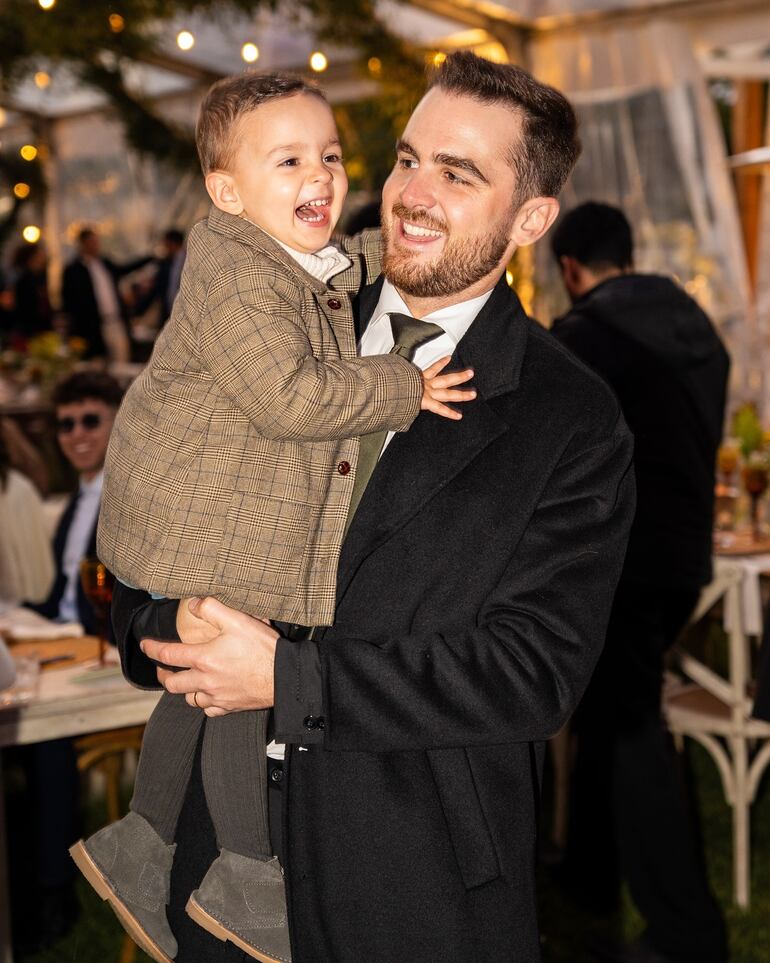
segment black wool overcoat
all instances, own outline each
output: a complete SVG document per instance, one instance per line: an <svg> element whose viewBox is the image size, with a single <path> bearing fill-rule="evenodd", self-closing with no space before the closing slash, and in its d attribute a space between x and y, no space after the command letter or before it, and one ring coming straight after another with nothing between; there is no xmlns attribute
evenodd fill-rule
<svg viewBox="0 0 770 963"><path fill-rule="evenodd" d="M384 452L348 533L339 569L336 620L320 644L324 692L324 745L290 751L286 773L285 862L294 963L528 963L540 960L533 877L543 743L564 725L583 693L601 649L633 513L632 441L611 390L525 314L515 294L501 281L459 345L453 362L474 367L478 400L463 406L459 424L423 412ZM380 294L378 285L361 292L361 317L368 318Z"/></svg>

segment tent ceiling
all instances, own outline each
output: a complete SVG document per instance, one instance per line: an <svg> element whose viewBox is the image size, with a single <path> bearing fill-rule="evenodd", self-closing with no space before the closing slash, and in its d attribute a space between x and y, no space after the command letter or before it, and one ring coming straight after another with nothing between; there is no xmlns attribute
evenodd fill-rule
<svg viewBox="0 0 770 963"><path fill-rule="evenodd" d="M635 16L666 15L693 20L694 43L707 72L715 76L770 76L770 14L765 0L414 0L404 3L381 0L377 7L393 31L427 46L455 46L451 39L470 27L485 28L505 41L513 24L526 32L559 29ZM225 74L242 71L241 47L248 41L257 44L260 54L255 66L261 69L290 69L307 72L308 57L318 46L309 17L265 12L252 19L232 11L224 2L222 13L214 23L210 17L185 15L160 27L160 54L149 62L132 67L128 80L136 91L150 97L181 94ZM48 70L53 80L45 90L39 90L31 78L18 87L6 108L52 117L95 109L104 103L98 93L83 87L66 67L40 63L33 70ZM331 64L321 79L333 99L366 92L367 84L353 68L354 54L349 50L323 48ZM193 48L183 53L175 41L181 30L189 30L196 39ZM745 15L755 18L743 29L735 25ZM765 30L756 32L757 17L765 24ZM733 29L725 29L721 22L726 17ZM767 41L757 42L756 36L767 36ZM709 23L716 24L709 35Z"/></svg>

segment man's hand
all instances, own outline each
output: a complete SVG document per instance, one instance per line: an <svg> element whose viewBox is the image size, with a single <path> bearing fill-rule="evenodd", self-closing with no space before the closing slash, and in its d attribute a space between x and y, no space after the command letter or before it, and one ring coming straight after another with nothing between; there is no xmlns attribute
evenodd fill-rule
<svg viewBox="0 0 770 963"><path fill-rule="evenodd" d="M180 613L185 607L185 613L177 620L181 643L172 643L146 639L141 642L142 651L153 661L187 670L179 672L159 668L157 672L160 683L171 693L184 694L188 704L201 708L211 717L234 711L269 708L273 705L274 665L276 641L280 635L267 623L237 611L212 598L186 600L180 604ZM199 622L205 622L208 628L200 627Z"/></svg>
<svg viewBox="0 0 770 963"><path fill-rule="evenodd" d="M462 418L462 414L447 406L448 402L456 403L470 401L476 397L475 389L457 390L455 386L467 382L473 377L474 373L472 369L468 369L443 375L439 374L451 360L449 356L440 359L422 372L423 382L423 396L421 402L421 409L431 411L436 414L449 419L458 420Z"/></svg>

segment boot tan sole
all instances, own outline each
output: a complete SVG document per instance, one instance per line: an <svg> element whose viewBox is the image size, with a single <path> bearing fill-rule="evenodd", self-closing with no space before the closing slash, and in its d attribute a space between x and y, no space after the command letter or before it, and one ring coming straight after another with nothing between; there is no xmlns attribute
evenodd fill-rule
<svg viewBox="0 0 770 963"><path fill-rule="evenodd" d="M222 941L229 941L236 945L248 955L262 963L291 963L290 959L272 956L255 948L240 938L202 908L191 895L184 910L196 923L212 935Z"/></svg>
<svg viewBox="0 0 770 963"><path fill-rule="evenodd" d="M81 839L68 850L78 868L101 899L108 902L124 929L136 944L157 963L173 963L173 961L149 936L138 921L117 895L87 851Z"/></svg>

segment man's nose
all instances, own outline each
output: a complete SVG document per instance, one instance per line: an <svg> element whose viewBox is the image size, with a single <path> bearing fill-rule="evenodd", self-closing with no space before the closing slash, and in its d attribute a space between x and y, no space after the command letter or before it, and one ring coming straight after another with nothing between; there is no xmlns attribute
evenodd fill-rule
<svg viewBox="0 0 770 963"><path fill-rule="evenodd" d="M422 171L418 170L411 173L401 192L401 200L405 207L429 209L433 207L436 201L435 190L430 177Z"/></svg>

